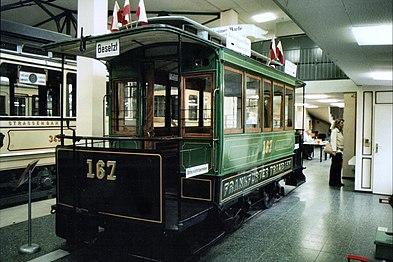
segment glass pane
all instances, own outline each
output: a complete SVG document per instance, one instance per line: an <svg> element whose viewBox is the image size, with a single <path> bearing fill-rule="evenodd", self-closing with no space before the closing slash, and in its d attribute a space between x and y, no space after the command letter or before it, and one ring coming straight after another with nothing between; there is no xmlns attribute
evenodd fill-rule
<svg viewBox="0 0 393 262"><path fill-rule="evenodd" d="M166 100L166 90L165 86L157 84L155 84L154 87L154 127L164 127L165 125L165 120Z"/></svg>
<svg viewBox="0 0 393 262"><path fill-rule="evenodd" d="M175 127L178 126L178 88L176 87L171 87L171 96L170 94L171 100L171 107L170 111L171 121L171 127Z"/></svg>
<svg viewBox="0 0 393 262"><path fill-rule="evenodd" d="M6 101L6 96L2 95L0 95L0 116L4 116L7 115L6 110L6 105L5 107Z"/></svg>
<svg viewBox="0 0 393 262"><path fill-rule="evenodd" d="M260 79L247 76L246 79L246 127L249 128L260 128L260 104L261 106L259 93L260 87Z"/></svg>
<svg viewBox="0 0 393 262"><path fill-rule="evenodd" d="M184 100L185 102L183 110L184 112L184 121L186 129L186 132L195 133L210 133L212 103L211 99L212 85L212 75L202 75L200 76L192 76L185 78L185 89Z"/></svg>
<svg viewBox="0 0 393 262"><path fill-rule="evenodd" d="M113 97L114 99L114 104L113 115L114 113L113 124L114 132L129 132L135 134L137 125L137 114L138 110L137 105L137 82L130 82L119 82L115 83L114 93Z"/></svg>
<svg viewBox="0 0 393 262"><path fill-rule="evenodd" d="M294 114L293 110L294 106L294 93L293 89L289 88L285 88L285 112L284 116L285 122L286 127L291 128L293 128L293 120Z"/></svg>
<svg viewBox="0 0 393 262"><path fill-rule="evenodd" d="M263 106L264 118L264 128L271 128L272 126L272 121L271 117L272 115L271 110L272 106L271 91L271 82L269 81L264 81L263 88L264 88L263 92L264 92L263 96L264 102Z"/></svg>
<svg viewBox="0 0 393 262"><path fill-rule="evenodd" d="M67 73L66 83L67 97L66 106L67 110L66 111L66 115L69 116L75 117L76 115L76 74L72 73Z"/></svg>
<svg viewBox="0 0 393 262"><path fill-rule="evenodd" d="M236 72L228 70L225 70L224 75L224 129L238 129L242 128L242 76L241 72Z"/></svg>
<svg viewBox="0 0 393 262"><path fill-rule="evenodd" d="M19 96L15 96L14 105L15 115L18 116L26 116L26 97Z"/></svg>
<svg viewBox="0 0 393 262"><path fill-rule="evenodd" d="M274 85L273 107L273 128L281 128L283 127L282 116L283 96L283 88L281 85L275 84Z"/></svg>

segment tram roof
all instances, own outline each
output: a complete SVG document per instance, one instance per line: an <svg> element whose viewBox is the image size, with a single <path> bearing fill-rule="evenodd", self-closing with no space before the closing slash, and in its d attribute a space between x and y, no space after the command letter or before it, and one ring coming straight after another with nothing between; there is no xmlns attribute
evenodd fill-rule
<svg viewBox="0 0 393 262"><path fill-rule="evenodd" d="M189 23L194 21L185 18L181 18L182 24L179 23L179 18L169 17L162 17L164 18L149 19L149 25L138 26L134 25L132 28L119 30L121 31L95 36L87 36L75 39L62 41L51 44L44 45L43 48L50 51L62 53L68 55L74 55L100 59L101 60L111 60L115 56L111 56L99 58L96 57L96 52L97 44L108 41L119 39L119 55L136 48L147 45L158 43L171 43L178 42L180 35L185 36L182 40L183 42L194 43L204 43L213 47L222 47L221 42L225 40L225 38L204 26L202 30L209 30L209 35L214 34L215 42L199 37L196 33L192 33L184 29L185 24L189 26L194 24ZM201 29L195 28L195 32Z"/></svg>

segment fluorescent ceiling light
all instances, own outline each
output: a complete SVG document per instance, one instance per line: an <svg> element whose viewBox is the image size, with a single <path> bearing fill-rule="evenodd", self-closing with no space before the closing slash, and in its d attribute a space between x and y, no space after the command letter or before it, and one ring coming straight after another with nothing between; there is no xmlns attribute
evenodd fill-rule
<svg viewBox="0 0 393 262"><path fill-rule="evenodd" d="M312 105L306 105L308 106L304 106L309 109L315 108L318 108L318 106Z"/></svg>
<svg viewBox="0 0 393 262"><path fill-rule="evenodd" d="M344 108L344 103L331 103L331 106L337 107Z"/></svg>
<svg viewBox="0 0 393 262"><path fill-rule="evenodd" d="M357 42L358 42L358 45L392 45L393 43L392 30L392 24L387 24L389 25L368 26L360 27L362 26L357 27L353 27L352 30Z"/></svg>
<svg viewBox="0 0 393 262"><path fill-rule="evenodd" d="M276 15L272 13L268 12L268 13L259 14L252 16L252 20L253 18L256 22L261 23L274 20L276 19Z"/></svg>
<svg viewBox="0 0 393 262"><path fill-rule="evenodd" d="M325 99L329 97L327 95L323 95L319 94L320 95L316 94L308 94L310 95L305 95L305 98L310 99Z"/></svg>
<svg viewBox="0 0 393 262"><path fill-rule="evenodd" d="M318 102L325 103L336 103L340 101L336 99L323 99L321 100L317 100Z"/></svg>
<svg viewBox="0 0 393 262"><path fill-rule="evenodd" d="M371 74L373 75L372 76L374 80L390 80L390 82L393 78L392 76L393 72L375 72Z"/></svg>

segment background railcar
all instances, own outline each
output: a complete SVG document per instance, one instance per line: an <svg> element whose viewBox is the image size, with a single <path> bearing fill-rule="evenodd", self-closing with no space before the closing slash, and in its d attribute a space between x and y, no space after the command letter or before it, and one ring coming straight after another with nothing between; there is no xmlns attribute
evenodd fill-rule
<svg viewBox="0 0 393 262"><path fill-rule="evenodd" d="M0 208L27 201L26 187L17 188L19 178L28 164L35 159L39 159L34 175L33 184L33 199L40 198L54 197L56 177L55 168L55 148L61 141L55 136L61 133L61 122L75 129L76 113L76 61L68 59L64 66L60 58L51 57L40 49L26 48L15 44L10 46L2 43L0 63L0 165ZM69 129L62 131L69 135L73 133ZM13 47L20 47L20 51L9 50ZM39 54L31 52L38 49ZM64 117L61 119L62 109Z"/></svg>
<svg viewBox="0 0 393 262"><path fill-rule="evenodd" d="M294 121L294 91L297 80L256 60L233 51L225 47L225 38L186 18L164 17L149 20L149 25L136 27L115 33L73 40L47 46L48 50L96 58L96 47L113 43L119 47L119 53L98 58L107 62L110 77L109 100L109 136L103 137L60 135L63 141L71 140L75 143L71 146L62 145L57 147L58 196L56 207L56 231L58 235L71 241L97 237L101 231L130 235L136 234L137 230L152 231L155 235L184 232L211 217L230 229L239 227L244 220L253 202L268 208L282 192L279 182L292 176L295 140ZM197 36L200 31L206 31L207 39Z"/></svg>

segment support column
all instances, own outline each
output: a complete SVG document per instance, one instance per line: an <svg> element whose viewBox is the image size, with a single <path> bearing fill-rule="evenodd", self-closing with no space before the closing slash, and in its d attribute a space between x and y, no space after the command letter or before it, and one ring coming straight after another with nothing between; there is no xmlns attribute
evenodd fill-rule
<svg viewBox="0 0 393 262"><path fill-rule="evenodd" d="M238 13L232 9L220 13L220 26L237 25L238 23Z"/></svg>
<svg viewBox="0 0 393 262"><path fill-rule="evenodd" d="M106 92L106 69L105 65L98 61L90 58L78 57L77 62L77 135L88 136L99 136L103 135L103 98ZM78 1L78 37L81 37L81 29L83 26L83 36L94 35L98 35L106 33L107 29L108 11L108 4L106 0L90 0L88 1Z"/></svg>

